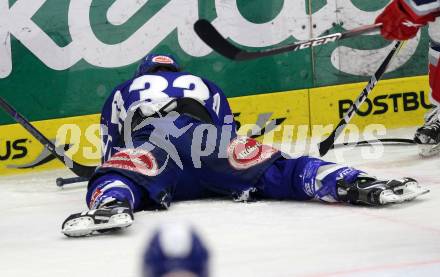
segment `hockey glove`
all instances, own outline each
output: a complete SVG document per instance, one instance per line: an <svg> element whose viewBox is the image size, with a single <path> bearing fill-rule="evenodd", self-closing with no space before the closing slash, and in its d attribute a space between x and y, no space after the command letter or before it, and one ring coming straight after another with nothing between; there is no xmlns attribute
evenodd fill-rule
<svg viewBox="0 0 440 277"><path fill-rule="evenodd" d="M429 22L435 20L435 17L439 14L429 14L425 16L417 16L412 10L405 2L404 0L393 0L385 9L376 19L375 23L382 23L381 34L385 39L392 40L406 40L415 37L420 28L424 26Z"/></svg>

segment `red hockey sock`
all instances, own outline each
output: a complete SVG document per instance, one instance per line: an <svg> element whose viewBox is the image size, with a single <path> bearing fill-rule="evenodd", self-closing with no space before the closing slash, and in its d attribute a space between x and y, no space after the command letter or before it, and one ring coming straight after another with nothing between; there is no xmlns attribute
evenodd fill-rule
<svg viewBox="0 0 440 277"><path fill-rule="evenodd" d="M431 89L432 93L431 94L432 99L438 103L433 103L439 105L440 103L440 80L439 82L440 76L440 71L438 66L438 62L437 64L430 63L429 66L429 82Z"/></svg>
<svg viewBox="0 0 440 277"><path fill-rule="evenodd" d="M432 40L431 44L432 43L431 47L429 50L429 85L431 88L431 100L433 100L438 103L432 103L438 105L440 104L440 80L439 82L440 76L439 62L440 58L440 45L438 45L434 42Z"/></svg>

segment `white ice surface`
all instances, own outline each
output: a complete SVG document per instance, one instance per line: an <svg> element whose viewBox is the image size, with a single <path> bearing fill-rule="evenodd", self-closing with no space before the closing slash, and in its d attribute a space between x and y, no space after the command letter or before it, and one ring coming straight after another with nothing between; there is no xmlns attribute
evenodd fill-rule
<svg viewBox="0 0 440 277"><path fill-rule="evenodd" d="M30 276L35 277L83 276L129 277L140 276L140 264L145 245L154 228L162 222L188 221L194 224L208 243L212 254L212 274L217 277L248 276L440 276L440 156L426 160L419 157L415 146L385 146L385 154L373 159L362 158L360 150L370 148L344 149L331 152L326 159L334 160L343 156L345 162L379 176L388 177L411 176L430 187L431 192L412 202L379 208L355 207L341 204L333 205L311 202L288 202L268 201L246 204L222 200L210 200L176 203L167 212L143 212L136 214L134 225L122 233L77 239L66 238L60 232L61 223L69 214L85 209L85 184L71 185L63 189L56 188L55 177L71 175L67 170L63 170L20 176L0 177L0 277Z"/></svg>

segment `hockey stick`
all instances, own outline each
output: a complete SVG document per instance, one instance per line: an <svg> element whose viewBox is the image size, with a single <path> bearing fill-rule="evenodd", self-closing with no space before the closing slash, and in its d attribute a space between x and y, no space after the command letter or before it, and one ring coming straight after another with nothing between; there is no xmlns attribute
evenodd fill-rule
<svg viewBox="0 0 440 277"><path fill-rule="evenodd" d="M369 140L354 142L349 142L331 145L331 149L349 146L366 146L374 144L398 145L400 146L403 145L413 145L417 143L413 140L411 139L397 138L382 138L384 139L379 139L368 141Z"/></svg>
<svg viewBox="0 0 440 277"><path fill-rule="evenodd" d="M396 55L402 47L403 43L402 41L397 41L393 48L382 63L379 68L374 74L369 81L367 85L345 114L339 123L330 135L318 145L319 151L321 157L325 155L330 149L334 145L335 141L342 132L345 127L354 115L359 109L362 104L367 98L370 93L384 74L387 68L391 61Z"/></svg>
<svg viewBox="0 0 440 277"><path fill-rule="evenodd" d="M258 58L282 53L290 51L296 51L327 44L335 41L352 37L374 31L380 29L382 23L364 26L341 33L336 33L320 37L310 39L310 40L299 41L294 43L279 47L250 52L239 48L235 46L222 36L214 26L208 21L204 19L199 19L194 25L194 30L203 41L214 50L224 56L230 59L240 61L249 60Z"/></svg>
<svg viewBox="0 0 440 277"><path fill-rule="evenodd" d="M62 179L61 177L56 179L56 185L59 187L63 187L64 185L76 183L83 182L85 182L89 180L89 178L81 177L63 178Z"/></svg>
<svg viewBox="0 0 440 277"><path fill-rule="evenodd" d="M20 114L0 96L0 107L14 119L18 123L24 128L42 144L53 155L62 162L74 173L80 177L88 178L92 175L95 170L96 166L87 166L79 164L72 160L66 156L64 151L60 149L56 150L55 145L47 138L37 129L25 118Z"/></svg>

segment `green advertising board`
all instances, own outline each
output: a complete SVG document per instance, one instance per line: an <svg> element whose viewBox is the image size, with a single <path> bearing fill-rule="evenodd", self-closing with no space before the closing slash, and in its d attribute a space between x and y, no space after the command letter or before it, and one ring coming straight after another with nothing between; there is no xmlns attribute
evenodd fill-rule
<svg viewBox="0 0 440 277"><path fill-rule="evenodd" d="M359 37L318 48L310 49L244 62L234 62L221 57L202 42L193 31L193 24L199 18L208 18L222 34L241 47L250 49L270 47L337 31L349 29L371 23L389 1L385 0L370 1L280 0L125 0L32 0L0 0L0 92L14 107L31 120L49 119L97 113L114 86L132 76L140 59L149 52L170 52L177 56L184 69L212 80L221 86L229 97L285 91L361 81L366 80L382 60L391 45L376 34ZM411 41L386 77L390 78L426 74L427 35L426 31ZM6 114L0 113L0 124L12 123Z"/></svg>

